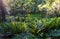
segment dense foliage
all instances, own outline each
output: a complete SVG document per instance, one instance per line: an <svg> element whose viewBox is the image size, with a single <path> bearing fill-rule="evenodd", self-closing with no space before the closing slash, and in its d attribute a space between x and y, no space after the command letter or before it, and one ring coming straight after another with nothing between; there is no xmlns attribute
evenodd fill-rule
<svg viewBox="0 0 60 39"><path fill-rule="evenodd" d="M27 39L30 39L30 38L33 39L33 38L36 38L39 39L43 37L43 38L46 38L46 37L44 37L44 34L41 33L45 33L45 34L48 34L48 35L46 35L48 37L49 34L51 34L51 33L49 33L52 30L54 31L56 29L56 30L59 30L60 28L59 27L60 27L60 17L57 18L50 18L50 19L46 19L47 18L39 19L36 17L34 18L34 17L31 17L31 15L29 13L24 21L21 21L21 20L24 20L21 18L21 20L18 22L16 21L15 23L13 20L12 22L8 22L8 23L6 22L4 23L4 22L2 22L0 23L0 30L2 30L0 31L1 33L5 33L5 34L14 34L15 35L16 34L17 35L17 34L20 34L20 35L18 35L18 37L16 37L16 39L19 37L19 38L22 38L24 36L25 37L26 36ZM30 34L31 34L31 37L30 37ZM22 37L19 36L21 35ZM1 31L3 31L3 32L1 32ZM30 15L30 16L29 15ZM15 38L15 37L14 37Z"/></svg>
<svg viewBox="0 0 60 39"><path fill-rule="evenodd" d="M60 31L59 33L60 29L60 0L7 0L5 4L4 3L2 0L0 0L0 38L6 39L4 38L9 39L7 38L16 39L46 39L44 38L49 39L58 39L59 38L60 39L59 36L60 38Z"/></svg>

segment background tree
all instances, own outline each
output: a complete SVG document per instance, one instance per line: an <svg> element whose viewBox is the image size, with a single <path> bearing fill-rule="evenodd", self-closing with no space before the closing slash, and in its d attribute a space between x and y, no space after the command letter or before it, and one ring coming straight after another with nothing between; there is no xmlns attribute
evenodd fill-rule
<svg viewBox="0 0 60 39"><path fill-rule="evenodd" d="M2 0L0 0L0 7L1 13L2 21L6 21L5 17L7 12L4 4Z"/></svg>

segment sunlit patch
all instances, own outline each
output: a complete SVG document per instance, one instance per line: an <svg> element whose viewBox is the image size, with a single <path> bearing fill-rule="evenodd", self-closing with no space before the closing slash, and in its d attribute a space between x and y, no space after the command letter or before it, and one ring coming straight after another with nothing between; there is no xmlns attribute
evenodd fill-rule
<svg viewBox="0 0 60 39"><path fill-rule="evenodd" d="M7 5L7 0L2 0L5 5Z"/></svg>
<svg viewBox="0 0 60 39"><path fill-rule="evenodd" d="M4 4L5 2L6 4L6 0L2 0Z"/></svg>
<svg viewBox="0 0 60 39"><path fill-rule="evenodd" d="M59 3L60 1L60 0L56 0L54 1Z"/></svg>

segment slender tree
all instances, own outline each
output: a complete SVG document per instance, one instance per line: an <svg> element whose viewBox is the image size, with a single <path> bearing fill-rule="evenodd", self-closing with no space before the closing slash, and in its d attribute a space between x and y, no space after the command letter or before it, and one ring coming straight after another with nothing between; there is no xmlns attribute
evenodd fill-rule
<svg viewBox="0 0 60 39"><path fill-rule="evenodd" d="M1 13L2 21L6 21L5 16L7 12L4 4L2 0L0 0L0 5Z"/></svg>

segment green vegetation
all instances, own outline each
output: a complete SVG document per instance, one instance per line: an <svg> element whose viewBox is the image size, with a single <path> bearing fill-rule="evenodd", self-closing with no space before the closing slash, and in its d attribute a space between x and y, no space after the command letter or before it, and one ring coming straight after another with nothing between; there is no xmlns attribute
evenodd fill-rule
<svg viewBox="0 0 60 39"><path fill-rule="evenodd" d="M60 0L7 0L5 3L5 0L1 1L3 0L0 0L0 38L3 39L60 39Z"/></svg>
<svg viewBox="0 0 60 39"><path fill-rule="evenodd" d="M32 15L28 14L26 16L27 16L26 19L24 21L21 21L22 20L22 18L20 19L20 21L18 22L16 21L15 23L13 20L12 22L8 22L8 23L6 22L4 23L4 22L0 24L0 27L2 27L4 29L4 32L3 33L7 33L7 32L13 33L13 34L21 34L22 33L28 34L27 36L27 38L29 34L31 34L31 39L36 38L38 39L42 37L43 37L43 34L42 34L42 36L41 36L41 33L47 33L49 35L48 32L50 32L51 30L55 30L55 29L57 30L60 29L59 27L60 27L60 17L57 18L57 17L54 17L54 18L49 18L49 19L48 18L42 18L42 19L40 19L38 18L38 15L36 15L37 17L35 17L35 15L32 14ZM29 37L28 39L30 39ZM29 36L30 37L30 36Z"/></svg>

